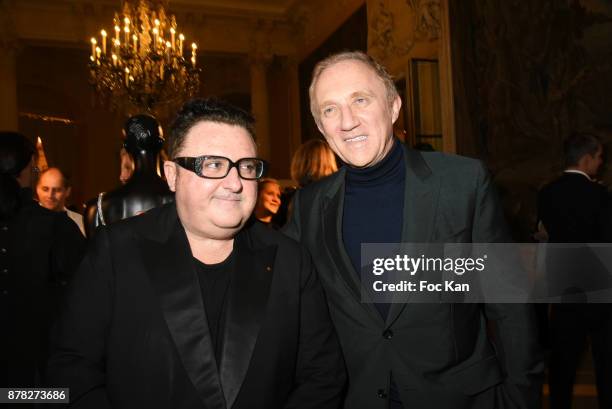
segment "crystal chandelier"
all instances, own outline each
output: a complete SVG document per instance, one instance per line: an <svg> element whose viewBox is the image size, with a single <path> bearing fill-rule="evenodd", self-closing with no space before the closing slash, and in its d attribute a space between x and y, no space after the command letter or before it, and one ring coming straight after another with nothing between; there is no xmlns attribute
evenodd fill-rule
<svg viewBox="0 0 612 409"><path fill-rule="evenodd" d="M199 88L199 69L196 65L197 44L192 43L190 57L186 59L184 47L185 39L183 34L178 32L174 14L168 18L162 5L155 7L145 0L139 0L137 5L124 1L122 14L115 13L114 22L114 35L110 35L105 29L100 30L100 39L91 38L90 75L91 83L103 102L109 102L112 107L120 108L130 104L140 110L151 111L158 105L181 103L196 93Z"/></svg>

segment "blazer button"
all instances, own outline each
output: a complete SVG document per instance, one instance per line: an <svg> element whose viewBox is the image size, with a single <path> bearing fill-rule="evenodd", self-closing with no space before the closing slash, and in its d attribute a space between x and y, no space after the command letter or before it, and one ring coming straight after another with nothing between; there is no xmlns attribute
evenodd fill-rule
<svg viewBox="0 0 612 409"><path fill-rule="evenodd" d="M393 331L389 329L387 329L383 332L382 337L388 340L392 339L394 335Z"/></svg>
<svg viewBox="0 0 612 409"><path fill-rule="evenodd" d="M386 390L380 389L377 392L377 396L382 399L386 399L387 397L387 395L385 391Z"/></svg>

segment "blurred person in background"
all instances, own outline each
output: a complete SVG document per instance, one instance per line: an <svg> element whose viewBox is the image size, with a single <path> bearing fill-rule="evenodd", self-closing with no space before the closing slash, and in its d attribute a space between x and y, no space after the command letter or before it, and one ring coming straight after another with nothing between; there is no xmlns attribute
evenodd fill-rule
<svg viewBox="0 0 612 409"><path fill-rule="evenodd" d="M34 201L31 187L35 172L35 148L31 141L21 134L13 132L0 132L0 327L2 331L0 338L0 387L32 387L38 385L44 376L47 356L48 330L54 318L60 293L79 263L85 248L85 240L77 227L64 212L54 212L40 206Z"/></svg>
<svg viewBox="0 0 612 409"><path fill-rule="evenodd" d="M58 212L65 212L73 222L77 224L83 235L85 235L83 223L83 218L81 214L71 210L66 207L66 201L71 193L71 185L69 181L59 168L52 167L41 172L36 187L36 192L40 205L50 210Z"/></svg>
<svg viewBox="0 0 612 409"><path fill-rule="evenodd" d="M319 180L329 175L334 173L338 170L335 155L325 140L319 139L311 139L302 144L293 155L290 167L291 179L297 183L297 187L290 187L286 188L282 191L280 208L274 219L274 223L280 226L284 226L287 220L287 216L292 198L296 191L311 183Z"/></svg>
<svg viewBox="0 0 612 409"><path fill-rule="evenodd" d="M596 301L596 294L611 287L610 272L602 265L599 257L591 251L589 243L604 243L610 241L609 220L608 194L605 187L595 181L604 162L604 147L597 135L575 132L564 141L564 153L565 169L559 177L542 188L538 195L538 219L541 223L550 243L572 243L571 246L550 247L546 254L547 288L550 296L561 297L561 302L551 304L549 325L551 353L549 367L550 409L568 409L572 407L573 393L577 370L588 340L590 341L600 408L612 408L612 306L607 299Z"/></svg>
<svg viewBox="0 0 612 409"><path fill-rule="evenodd" d="M326 141L319 139L311 139L300 146L293 156L290 169L292 179L297 182L298 186L301 188L312 182L317 181L337 171L338 169L333 151L330 148Z"/></svg>
<svg viewBox="0 0 612 409"><path fill-rule="evenodd" d="M273 218L278 212L281 205L281 186L275 179L265 178L258 183L258 196L254 214L259 221L267 225L276 229L280 227L275 222Z"/></svg>

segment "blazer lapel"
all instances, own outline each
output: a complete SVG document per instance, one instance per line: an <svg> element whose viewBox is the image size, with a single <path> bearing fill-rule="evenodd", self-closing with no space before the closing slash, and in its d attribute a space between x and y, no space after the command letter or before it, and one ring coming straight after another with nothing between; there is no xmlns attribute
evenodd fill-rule
<svg viewBox="0 0 612 409"><path fill-rule="evenodd" d="M259 249L253 249L247 231L243 231L236 238L236 261L234 273L230 286L228 299L221 360L220 376L227 408L231 408L235 401L246 375L256 343L261 325L265 315L273 273L272 269L277 247L270 246Z"/></svg>
<svg viewBox="0 0 612 409"><path fill-rule="evenodd" d="M419 152L405 147L406 171L402 237L401 243L425 244L431 241L436 213L437 213L440 184L439 178L432 174L430 169ZM389 326L397 319L405 307L411 293L402 294L397 292L395 297L403 297L400 299L396 299L391 306L386 322ZM409 250L404 247L400 251Z"/></svg>
<svg viewBox="0 0 612 409"><path fill-rule="evenodd" d="M182 362L188 375L205 406L211 409L225 409L226 405L219 378L200 288L192 261L192 254L183 228L173 207L173 213L165 220L166 212L162 215L160 224L167 224L165 231L158 232L142 242L142 255L148 275L159 299L165 320Z"/></svg>
<svg viewBox="0 0 612 409"><path fill-rule="evenodd" d="M336 189L331 191L329 196L325 199L322 209L322 225L321 230L324 235L325 247L329 253L329 258L332 263L339 274L353 296L362 307L380 324L382 324L382 318L380 314L376 309L369 299L367 292L362 292L366 299L362 301L361 280L354 268L345 249L342 237L342 225L345 178L345 171L343 168L339 173L338 177L341 182Z"/></svg>

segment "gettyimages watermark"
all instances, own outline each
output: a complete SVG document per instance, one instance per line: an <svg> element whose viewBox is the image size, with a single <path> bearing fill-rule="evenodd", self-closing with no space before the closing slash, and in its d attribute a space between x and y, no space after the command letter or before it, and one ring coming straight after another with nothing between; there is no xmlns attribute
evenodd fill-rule
<svg viewBox="0 0 612 409"><path fill-rule="evenodd" d="M386 303L429 303L433 302L500 303L593 303L612 302L612 244L550 244L494 243L454 243L450 244L428 243L368 243L361 246L361 293L363 302Z"/></svg>

